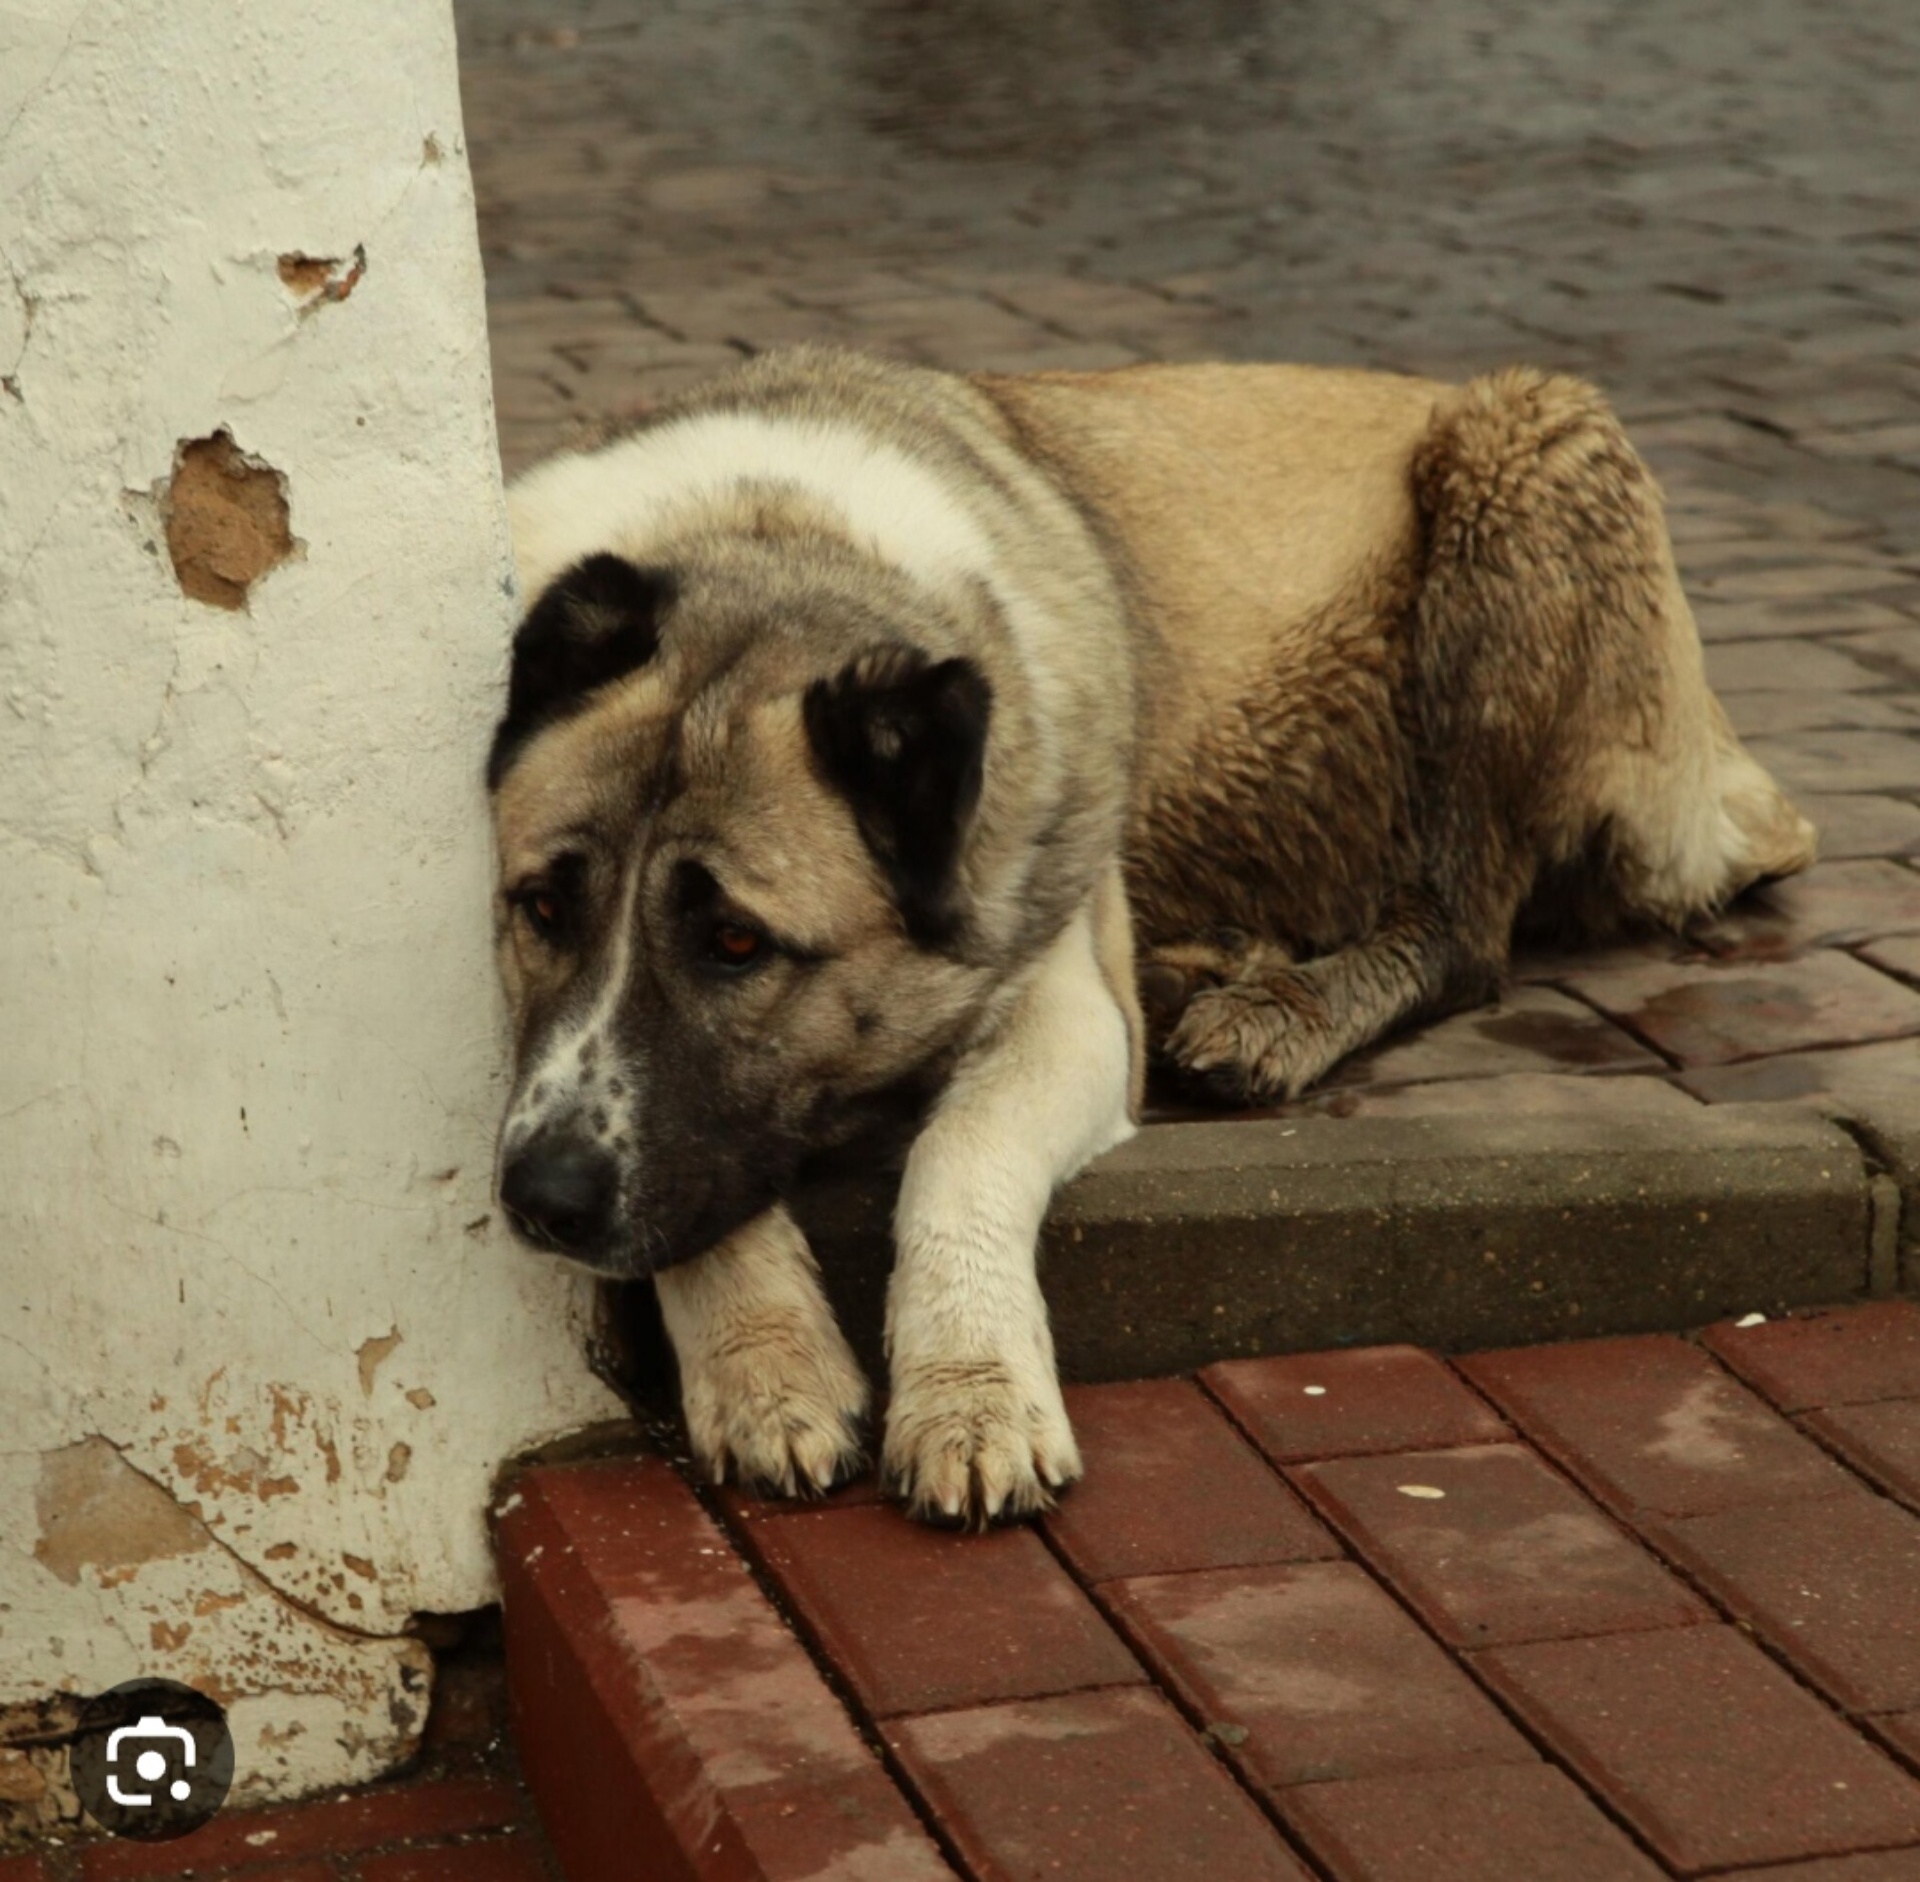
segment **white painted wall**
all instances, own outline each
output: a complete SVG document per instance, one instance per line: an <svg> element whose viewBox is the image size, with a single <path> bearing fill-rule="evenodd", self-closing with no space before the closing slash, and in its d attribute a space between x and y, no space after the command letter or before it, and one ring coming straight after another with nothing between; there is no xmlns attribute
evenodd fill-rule
<svg viewBox="0 0 1920 1882"><path fill-rule="evenodd" d="M480 270L446 5L235 6L228 0L0 0L0 1047L0 1745L8 1707L158 1672L235 1699L241 1794L281 1794L367 1776L406 1753L422 1714L419 1646L396 1637L415 1610L465 1610L492 1597L483 1500L504 1455L615 1409L583 1365L580 1284L514 1250L491 1219L490 1162L503 1045L488 953L488 852L479 774L511 622L510 571L492 433ZM240 613L185 598L174 576L156 508L180 444L219 429L285 475L299 557L264 577ZM307 304L280 279L282 254L348 258L364 246L367 269L347 299ZM16 1757L2 1796L35 1789Z"/></svg>

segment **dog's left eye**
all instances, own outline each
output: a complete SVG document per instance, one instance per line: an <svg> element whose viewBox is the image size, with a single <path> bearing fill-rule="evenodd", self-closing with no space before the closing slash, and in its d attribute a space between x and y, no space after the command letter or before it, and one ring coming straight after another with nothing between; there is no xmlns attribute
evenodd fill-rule
<svg viewBox="0 0 1920 1882"><path fill-rule="evenodd" d="M719 921L709 930L706 941L706 957L711 964L730 970L739 971L755 965L771 950L767 937L756 929L739 922Z"/></svg>

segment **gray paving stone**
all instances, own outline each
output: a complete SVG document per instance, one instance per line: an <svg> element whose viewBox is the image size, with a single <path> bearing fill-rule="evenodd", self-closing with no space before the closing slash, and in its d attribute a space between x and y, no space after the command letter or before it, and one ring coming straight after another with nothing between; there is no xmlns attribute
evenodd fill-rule
<svg viewBox="0 0 1920 1882"><path fill-rule="evenodd" d="M1838 859L1854 857L1912 857L1920 854L1920 806L1898 798L1844 793L1803 795L1800 808L1819 830L1822 856Z"/></svg>

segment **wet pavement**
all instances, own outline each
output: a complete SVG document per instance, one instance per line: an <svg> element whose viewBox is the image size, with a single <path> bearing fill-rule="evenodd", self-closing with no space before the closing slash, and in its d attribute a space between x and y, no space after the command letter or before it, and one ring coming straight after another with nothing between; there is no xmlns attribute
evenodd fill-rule
<svg viewBox="0 0 1920 1882"><path fill-rule="evenodd" d="M1229 1361L1180 1378L1071 1388L1089 1474L1041 1523L962 1537L907 1523L861 1483L813 1506L698 1493L657 1455L535 1470L519 1479L498 1515L511 1683L529 1782L571 1882L628 1882L633 1875L1160 1882L1190 1875L1267 1882L1652 1882L1710 1874L1742 1882L1914 1882L1920 1859L1920 1304L1894 1301L1808 1318L1482 1353L1450 1362L1407 1345Z"/></svg>
<svg viewBox="0 0 1920 1882"><path fill-rule="evenodd" d="M1131 0L835 5L458 0L467 124L487 265L502 446L508 469L772 344L822 337L950 367L1091 367L1149 358L1282 358L1461 375L1519 359L1586 374L1608 389L1662 479L1715 680L1737 725L1823 829L1827 862L1679 943L1521 960L1510 1000L1392 1043L1346 1067L1304 1107L1342 1113L1484 1106L1635 1110L1729 1099L1825 1097L1920 1115L1920 625L1920 13L1904 0L1815 9L1781 0L1338 5L1220 0L1166 8Z"/></svg>

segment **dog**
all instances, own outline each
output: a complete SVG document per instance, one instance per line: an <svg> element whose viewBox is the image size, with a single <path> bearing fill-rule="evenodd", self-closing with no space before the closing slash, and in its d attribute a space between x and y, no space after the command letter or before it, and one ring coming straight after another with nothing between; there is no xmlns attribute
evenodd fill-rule
<svg viewBox="0 0 1920 1882"><path fill-rule="evenodd" d="M691 1449L704 1468L786 1494L821 1492L860 1466L868 1391L784 1199L811 1157L895 1131L906 1141L885 1329L892 1385L880 1464L888 1489L929 1521L972 1524L1032 1514L1081 1473L1035 1267L1035 1241L1055 1186L1135 1129L1149 1056L1224 1102L1284 1100L1390 1029L1493 996L1520 919L1671 928L1813 858L1815 833L1739 743L1711 692L1652 479L1598 392L1576 380L1515 368L1455 387L1409 377L1287 366L1173 366L962 377L824 348L768 353L601 444L534 467L508 497L525 612L487 770L499 848L498 954L517 1049L500 1150L500 1200L522 1238L612 1276L652 1275L677 1359Z"/></svg>

